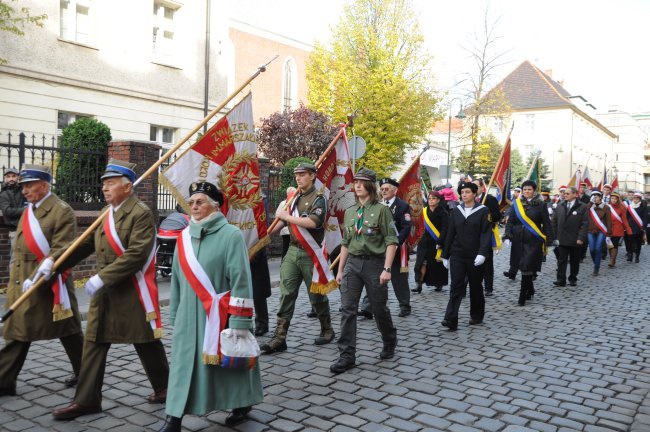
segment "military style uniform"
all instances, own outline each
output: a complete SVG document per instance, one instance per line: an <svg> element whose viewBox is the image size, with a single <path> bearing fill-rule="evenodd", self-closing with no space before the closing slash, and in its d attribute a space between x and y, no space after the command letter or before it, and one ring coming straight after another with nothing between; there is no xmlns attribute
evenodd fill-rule
<svg viewBox="0 0 650 432"><path fill-rule="evenodd" d="M324 295L311 293L309 289L312 282L314 263L295 236L293 231L290 227L290 246L281 264L280 273L280 297L275 334L269 342L261 346L262 352L269 353L286 350L286 337L291 320L293 316L300 286L304 282L307 287L310 302L321 324L321 336L314 341L317 345L328 343L333 338L333 334L328 297ZM294 215L294 209L297 209L299 216L309 218L315 222L316 228L307 230L318 244L322 245L324 237L324 228L327 212L326 199L313 186L305 192L298 191L291 206L290 214ZM307 171L315 173L315 167L310 164L300 164L293 172Z"/></svg>
<svg viewBox="0 0 650 432"><path fill-rule="evenodd" d="M51 283L43 284L21 305L4 325L3 331L6 343L0 352L0 389L15 389L17 377L27 356L31 341L46 340L59 338L69 358L75 375L80 372L83 343L80 320L72 277L68 277L66 285L73 313L72 317L53 321L52 314L54 299ZM34 214L51 248L51 254L62 250L74 239L76 231L76 219L70 206L55 195L50 193L34 210ZM36 256L31 253L27 247L22 227L22 216L16 230L16 242L10 266L10 276L7 288L7 304L11 304L22 295L23 282L32 276L39 266Z"/></svg>

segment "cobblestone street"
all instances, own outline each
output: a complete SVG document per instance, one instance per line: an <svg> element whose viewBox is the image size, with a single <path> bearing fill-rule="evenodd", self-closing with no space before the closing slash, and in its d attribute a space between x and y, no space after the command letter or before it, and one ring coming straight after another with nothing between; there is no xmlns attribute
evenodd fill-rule
<svg viewBox="0 0 650 432"><path fill-rule="evenodd" d="M448 286L442 293L426 287L421 294L412 294L412 316L397 318L398 307L393 294L388 297L399 339L396 357L386 362L378 358L382 343L373 320L359 319L357 367L335 377L328 368L337 357L336 343L318 347L312 344L319 331L318 320L305 317L308 310L306 291L301 292L288 339L289 351L260 358L266 400L251 411L251 420L237 427L238 431L278 430L283 431L471 431L649 431L650 427L650 349L648 313L650 306L650 247L644 246L640 265L620 260L617 269L602 268L599 277L591 276L592 267L589 257L582 266L577 287L553 288L555 258L551 252L535 285L536 297L523 308L516 306L520 279L512 283L502 275L508 260L507 250L495 257L495 296L487 298L485 324L468 327L468 298L463 301L458 332L449 332L440 325L448 296ZM52 420L51 411L70 402L75 390L64 388L63 381L71 371L59 341L34 343L18 382L18 396L0 398L0 429L10 431L157 431L164 418L164 406L147 404L144 398L152 392L133 347L115 344L109 353L104 390L103 413L64 422ZM224 431L225 412L217 412L204 417L187 416L183 423L185 431ZM340 320L338 290L330 296L335 330ZM276 288L269 301L270 323L274 328L278 292ZM166 327L165 346L170 350L172 329ZM166 322L168 307L162 309Z"/></svg>

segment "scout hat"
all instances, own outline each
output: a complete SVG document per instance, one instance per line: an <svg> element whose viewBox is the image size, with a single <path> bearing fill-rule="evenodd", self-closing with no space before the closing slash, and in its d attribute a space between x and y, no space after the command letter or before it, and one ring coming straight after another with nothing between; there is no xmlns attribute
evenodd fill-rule
<svg viewBox="0 0 650 432"><path fill-rule="evenodd" d="M314 164L302 162L297 165L294 169L294 174L296 173L305 172L316 173L316 169Z"/></svg>
<svg viewBox="0 0 650 432"><path fill-rule="evenodd" d="M613 189L612 188L612 186L610 184L606 184L602 187L605 188Z"/></svg>
<svg viewBox="0 0 650 432"><path fill-rule="evenodd" d="M549 196L551 194L547 191L543 191L542 190L541 195Z"/></svg>
<svg viewBox="0 0 650 432"><path fill-rule="evenodd" d="M602 197L603 194L601 194L603 193L597 190L593 191L592 191L591 195L594 196L592 195L597 195Z"/></svg>
<svg viewBox="0 0 650 432"><path fill-rule="evenodd" d="M223 195L214 184L208 182L202 181L204 182L194 182L190 185L189 190L189 196L199 193L203 193L215 201L218 201L219 205L223 205L224 199Z"/></svg>
<svg viewBox="0 0 650 432"><path fill-rule="evenodd" d="M111 158L108 164L104 173L101 177L101 180L117 177L126 177L133 183L136 179L136 175L134 171L136 164L115 159Z"/></svg>
<svg viewBox="0 0 650 432"><path fill-rule="evenodd" d="M20 175L20 171L18 169L14 168L7 168L4 173L5 177L8 174L12 173L18 175Z"/></svg>
<svg viewBox="0 0 650 432"><path fill-rule="evenodd" d="M380 180L379 185L381 186L385 184L389 184L395 186L395 187L399 187L399 182L391 178L384 178Z"/></svg>
<svg viewBox="0 0 650 432"><path fill-rule="evenodd" d="M51 182L51 170L49 166L39 165L35 165L25 164L19 174L20 176L19 184L24 183L43 180L47 182Z"/></svg>
<svg viewBox="0 0 650 432"><path fill-rule="evenodd" d="M355 175L354 174L353 180L364 180L374 182L376 182L376 174L373 170L366 168L360 168Z"/></svg>

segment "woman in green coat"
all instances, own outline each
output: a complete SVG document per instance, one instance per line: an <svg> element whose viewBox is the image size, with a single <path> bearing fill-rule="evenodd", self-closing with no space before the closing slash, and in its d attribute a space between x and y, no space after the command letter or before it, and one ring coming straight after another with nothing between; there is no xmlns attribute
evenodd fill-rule
<svg viewBox="0 0 650 432"><path fill-rule="evenodd" d="M195 290L202 291L188 282L188 263L195 258L201 268L196 275L200 281L202 276L207 277L217 295L230 290L230 306L236 303L241 306L236 313L231 308L228 326L238 335L245 336L252 327L252 286L247 249L241 231L228 223L224 215L218 210L223 203L223 196L212 183L199 182L191 184L189 201L192 217L188 229L192 251L178 252L183 241L180 235L173 260L170 306L170 323L174 329L166 409L167 418L161 432L181 431L181 421L184 414L203 415L216 410L233 409L225 423L230 426L245 420L253 405L262 402L263 397L260 372L258 364L249 370L223 368L212 363L204 348L204 334L206 330L206 313L203 303ZM179 257L179 253L187 258Z"/></svg>

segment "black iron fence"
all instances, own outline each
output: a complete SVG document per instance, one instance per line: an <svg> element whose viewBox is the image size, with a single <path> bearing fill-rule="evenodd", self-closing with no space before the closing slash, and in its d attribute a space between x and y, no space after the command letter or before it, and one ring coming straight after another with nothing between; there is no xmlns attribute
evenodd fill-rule
<svg viewBox="0 0 650 432"><path fill-rule="evenodd" d="M52 136L21 133L0 132L0 166L3 174L8 167L20 169L26 164L32 164L49 166L53 176L52 187L53 191L59 195L76 210L97 210L102 208L105 204L101 190L101 184L98 180L105 166L107 155L107 151L97 151L78 149L61 149L58 144L58 137ZM74 173L67 172L72 165L76 169ZM57 182L57 179L65 178L64 182ZM84 161L92 161L95 163L84 163Z"/></svg>
<svg viewBox="0 0 650 432"><path fill-rule="evenodd" d="M175 209L177 202L173 195L160 182L160 177L162 172L165 169L175 161L179 154L179 152L177 152L161 164L158 171L159 180L157 198L158 212L164 214L169 213ZM166 149L160 149L160 158L168 151Z"/></svg>

